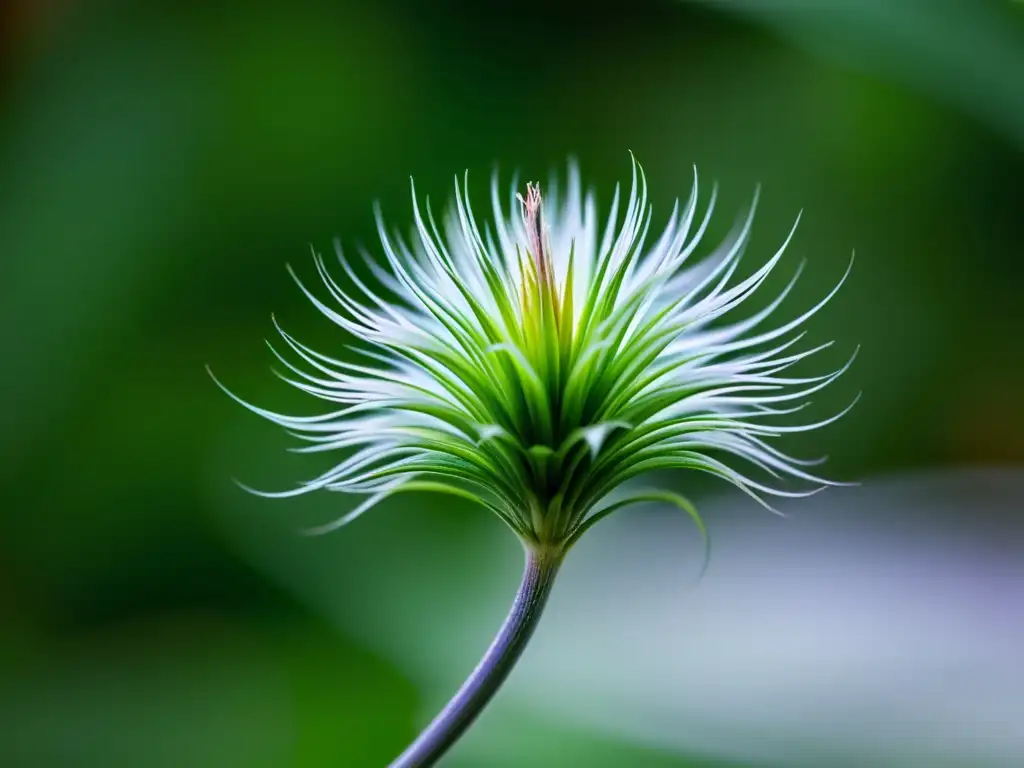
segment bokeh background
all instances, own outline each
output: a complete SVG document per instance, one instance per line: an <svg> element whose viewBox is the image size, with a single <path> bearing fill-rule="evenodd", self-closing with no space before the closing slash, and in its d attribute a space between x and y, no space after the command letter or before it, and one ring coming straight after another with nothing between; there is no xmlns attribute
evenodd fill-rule
<svg viewBox="0 0 1024 768"><path fill-rule="evenodd" d="M243 494L230 479L283 488L316 469L285 453L286 437L230 402L205 374L207 362L240 395L281 410L310 407L269 373L270 311L312 347L340 352L347 340L307 303L284 269L314 278L309 249L374 242L373 200L399 225L409 220L408 177L438 202L465 168L479 196L495 166L543 180L574 154L603 204L628 173L630 149L646 167L657 224L689 189L693 164L722 190L713 236L724 234L760 182L763 191L751 254L773 253L800 209L805 213L787 264L809 263L789 306L794 313L826 292L857 252L852 279L812 326L814 340L836 339L834 362L862 347L856 366L816 404L826 414L865 394L850 417L791 446L808 454L829 453L829 474L864 485L787 507L794 518L779 521L700 478L669 478L705 507L717 551L703 583L693 586L698 550L691 531L664 509L641 510L581 544L536 641L504 694L450 759L451 766L1024 765L1024 535L1024 339L1022 185L1024 178L1024 5L1016 1L740 0L614 3L345 2L111 2L6 0L0 13L0 766L381 766L397 754L475 662L510 601L520 561L515 542L476 509L430 497L402 498L323 540L295 533L345 510L343 498L262 501Z"/></svg>

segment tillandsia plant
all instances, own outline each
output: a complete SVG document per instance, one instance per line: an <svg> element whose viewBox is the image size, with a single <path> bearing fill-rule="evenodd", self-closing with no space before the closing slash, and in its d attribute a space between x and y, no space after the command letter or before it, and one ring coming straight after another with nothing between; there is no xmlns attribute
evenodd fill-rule
<svg viewBox="0 0 1024 768"><path fill-rule="evenodd" d="M775 254L745 279L733 279L749 237L756 199L749 213L710 257L689 264L714 209L715 191L702 217L697 217L697 177L687 204L675 206L661 235L648 240L651 217L643 171L634 161L631 189L620 224L618 187L602 231L591 192L584 196L575 164L570 163L565 198L531 183L502 203L497 178L491 183L492 223L479 227L464 186L456 177L454 205L439 226L428 204L422 212L413 188L414 230L410 239L388 231L377 208L377 224L387 268L363 253L370 279L361 277L337 246L339 264L350 286L338 284L318 253L313 258L329 299L322 300L298 283L319 311L360 341L357 361L334 359L305 346L274 323L296 362L277 353L293 386L337 407L319 416L287 416L238 401L308 443L296 451L348 453L332 469L292 490L264 495L289 496L323 489L365 496L350 512L314 532L327 532L350 522L387 497L406 491L436 491L468 499L490 511L516 535L525 549L525 572L510 613L484 657L445 708L393 764L394 768L433 765L464 732L503 683L534 631L563 558L580 536L605 516L632 504L655 501L675 505L692 517L707 541L703 521L687 499L666 490L633 489L630 481L657 470L696 470L720 477L764 504L767 496L807 496L831 484L767 442L781 434L813 430L840 417L799 425L778 423L847 369L808 379L781 375L788 368L830 345L795 352L803 324L830 300L847 276L818 304L792 320L764 329L797 278L755 314L735 322L719 322L755 294L779 262L794 231ZM801 484L796 490L781 487L787 479Z"/></svg>

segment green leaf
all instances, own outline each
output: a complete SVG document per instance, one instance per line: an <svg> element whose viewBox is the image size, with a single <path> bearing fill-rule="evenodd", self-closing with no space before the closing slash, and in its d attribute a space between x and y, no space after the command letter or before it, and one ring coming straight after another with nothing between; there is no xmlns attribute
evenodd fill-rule
<svg viewBox="0 0 1024 768"><path fill-rule="evenodd" d="M701 578L706 571L710 560L710 540L705 523L694 505L686 498L676 493L663 490L646 490L633 493L591 514L577 526L567 540L565 547L567 552L583 534L600 520L621 509L639 503L660 502L670 504L685 512L698 528L703 542L703 560L700 574Z"/></svg>

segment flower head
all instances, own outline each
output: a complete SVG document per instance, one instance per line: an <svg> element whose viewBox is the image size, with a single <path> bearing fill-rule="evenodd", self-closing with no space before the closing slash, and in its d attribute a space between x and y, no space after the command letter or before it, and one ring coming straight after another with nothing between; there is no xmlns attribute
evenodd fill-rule
<svg viewBox="0 0 1024 768"><path fill-rule="evenodd" d="M708 257L690 264L714 209L715 191L702 216L697 216L697 178L687 204L675 206L661 235L650 237L651 214L642 170L634 161L631 188L620 223L618 188L602 229L593 195L582 191L577 168L571 163L564 199L531 183L503 205L496 176L490 189L494 221L480 228L463 185L456 178L454 204L439 227L428 204L422 212L413 189L414 230L410 239L388 231L377 209L377 225L387 268L363 253L372 281L362 279L338 246L338 260L349 284L339 285L318 253L313 258L329 298L323 300L298 283L317 309L360 342L357 359L336 359L312 350L276 326L295 361L274 351L290 372L287 382L334 407L319 416L289 416L242 403L308 443L297 451L345 453L333 468L293 490L265 495L286 496L324 489L365 496L363 502L321 531L347 523L386 497L402 491L430 490L470 498L500 517L527 545L565 549L599 518L630 503L657 499L676 503L700 521L685 499L663 491L628 491L630 481L654 470L686 469L715 474L764 503L765 496L806 496L830 484L768 442L781 434L811 430L835 420L795 425L778 423L849 367L810 379L783 375L786 369L830 345L795 351L803 324L830 300L843 281L815 306L782 324L768 325L796 278L762 310L734 321L735 310L758 291L782 257L793 231L775 254L747 278L733 279L749 237L755 204L737 229ZM798 490L784 487L785 480L803 484Z"/></svg>

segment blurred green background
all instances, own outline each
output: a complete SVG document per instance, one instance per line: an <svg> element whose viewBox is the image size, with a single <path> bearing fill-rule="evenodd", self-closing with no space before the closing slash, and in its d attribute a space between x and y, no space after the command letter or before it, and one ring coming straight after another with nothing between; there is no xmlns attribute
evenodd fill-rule
<svg viewBox="0 0 1024 768"><path fill-rule="evenodd" d="M836 339L837 361L860 343L861 358L821 406L832 412L863 389L865 398L843 422L800 443L811 453L829 452L831 477L864 478L908 469L1024 463L1024 323L1021 195L1024 167L1024 7L1020 3L864 0L489 4L474 2L97 2L9 0L2 7L0 103L0 507L0 766L382 766L409 741L435 702L367 638L347 633L275 577L238 540L246 525L322 522L342 499L254 502L231 484L233 475L263 487L280 487L315 470L283 453L286 437L229 402L206 377L207 363L242 396L281 410L309 408L269 374L270 312L315 349L340 350L346 341L309 305L284 271L287 262L312 279L309 245L328 252L336 234L349 246L374 243L373 200L399 226L409 221L408 176L436 201L448 198L452 175L467 170L479 196L494 166L543 179L573 154L604 206L634 151L648 173L656 225L690 186L693 165L723 188L714 234L724 234L759 182L764 188L751 254L773 253L799 210L805 211L789 265L806 256L809 265L789 307L807 306L836 281L854 249L858 257L850 283L811 327L815 340ZM472 553L480 512L425 497L379 513L338 535L339 574L357 595L385 576L360 546L395 547L410 553L425 520L450 550L428 563L489 561ZM518 765L726 765L712 760L654 752L558 723L523 723L518 738L536 749ZM417 643L418 621L444 622L444 611L419 611L389 643ZM387 573L389 583L418 580L425 566L412 554ZM514 542L504 541L508 561L495 572L510 597L517 557ZM438 603L454 604L467 583L453 575Z"/></svg>

